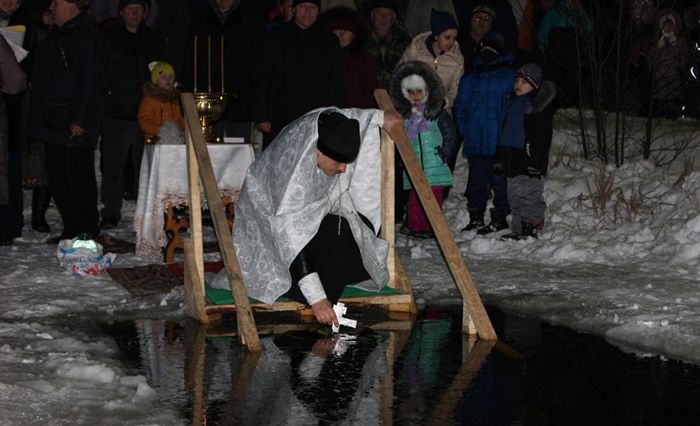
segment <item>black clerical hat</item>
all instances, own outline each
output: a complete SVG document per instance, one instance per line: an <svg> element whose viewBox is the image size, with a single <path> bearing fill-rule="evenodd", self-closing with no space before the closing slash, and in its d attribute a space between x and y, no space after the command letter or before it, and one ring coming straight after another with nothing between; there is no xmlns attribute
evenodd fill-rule
<svg viewBox="0 0 700 426"><path fill-rule="evenodd" d="M319 115L318 122L318 137L317 147L322 153L336 161L343 163L352 163L356 158L358 154L360 145L359 122L357 120L348 118L339 112L324 112Z"/></svg>

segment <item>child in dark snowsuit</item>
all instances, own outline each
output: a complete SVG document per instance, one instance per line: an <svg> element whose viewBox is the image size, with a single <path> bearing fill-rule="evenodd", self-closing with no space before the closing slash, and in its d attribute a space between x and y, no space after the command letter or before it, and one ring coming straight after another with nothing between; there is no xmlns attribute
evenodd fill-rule
<svg viewBox="0 0 700 426"><path fill-rule="evenodd" d="M422 61L409 61L400 65L395 72L390 83L390 94L397 110L404 118L404 125L408 138L436 198L441 207L445 188L452 185L452 173L458 148L456 128L449 113L443 108L445 99L443 85L433 69ZM402 228L402 232L417 238L429 238L433 236L428 220L408 177L404 172L404 189L410 190L407 205L407 228Z"/></svg>
<svg viewBox="0 0 700 426"><path fill-rule="evenodd" d="M512 213L510 228L512 232L502 237L509 239L521 239L531 236L537 238L537 231L543 227L546 204L543 197L543 178L547 172L549 151L552 138L553 101L556 94L556 89L553 83L548 81L542 82L542 71L538 64L530 63L524 65L517 70L513 93L507 101L504 112L499 143L494 164L494 173L506 173L508 200Z"/></svg>

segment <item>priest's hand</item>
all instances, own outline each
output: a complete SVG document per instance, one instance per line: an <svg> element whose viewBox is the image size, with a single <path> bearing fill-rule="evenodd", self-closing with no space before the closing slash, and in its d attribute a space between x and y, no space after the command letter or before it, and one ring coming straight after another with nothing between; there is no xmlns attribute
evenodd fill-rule
<svg viewBox="0 0 700 426"><path fill-rule="evenodd" d="M336 335L329 338L321 339L316 341L312 347L312 354L318 357L324 358L328 357L332 353L336 346L338 339Z"/></svg>
<svg viewBox="0 0 700 426"><path fill-rule="evenodd" d="M339 324L331 303L327 299L323 299L311 305L312 310L317 321L322 324L334 325L338 326Z"/></svg>
<svg viewBox="0 0 700 426"><path fill-rule="evenodd" d="M260 122L255 125L258 130L263 133L266 134L270 133L271 129L271 122Z"/></svg>
<svg viewBox="0 0 700 426"><path fill-rule="evenodd" d="M391 137L395 139L394 131L395 126L400 126L398 127L403 128L403 119L400 113L393 111L385 111L384 114L384 121L382 127Z"/></svg>

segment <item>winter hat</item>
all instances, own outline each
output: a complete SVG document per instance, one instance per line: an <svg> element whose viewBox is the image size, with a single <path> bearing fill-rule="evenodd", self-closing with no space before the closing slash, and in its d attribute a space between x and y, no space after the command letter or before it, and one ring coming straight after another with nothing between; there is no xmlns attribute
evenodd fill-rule
<svg viewBox="0 0 700 426"><path fill-rule="evenodd" d="M320 0L293 0L292 8L293 7L295 7L300 4L305 3L310 3L316 6L320 9Z"/></svg>
<svg viewBox="0 0 700 426"><path fill-rule="evenodd" d="M160 61L156 61L158 62L153 62L149 63L148 67L151 72L151 83L156 84L158 80L161 75L171 75L174 77L175 74L174 69L169 63Z"/></svg>
<svg viewBox="0 0 700 426"><path fill-rule="evenodd" d="M457 29L458 27L457 23L454 17L448 12L431 9L431 30L433 37L437 37L444 31L452 28Z"/></svg>
<svg viewBox="0 0 700 426"><path fill-rule="evenodd" d="M90 4L90 0L66 0L69 2L75 4L81 9L86 9L88 8Z"/></svg>
<svg viewBox="0 0 700 426"><path fill-rule="evenodd" d="M359 152L360 144L359 122L357 120L348 118L344 115L338 112L324 112L319 115L318 122L318 138L317 147L323 154L340 163L352 163L356 158Z"/></svg>
<svg viewBox="0 0 700 426"><path fill-rule="evenodd" d="M395 1L391 0L376 0L371 2L370 3L368 9L370 13L373 9L378 8L386 8L391 9L396 13L398 14L398 7Z"/></svg>
<svg viewBox="0 0 700 426"><path fill-rule="evenodd" d="M504 50L504 39L502 35L494 31L490 31L484 35L480 41L480 51L487 47L494 49L498 54L502 54Z"/></svg>
<svg viewBox="0 0 700 426"><path fill-rule="evenodd" d="M538 64L534 63L528 63L518 68L516 73L516 77L521 77L531 85L534 89L538 89L540 87L542 80L542 69Z"/></svg>
<svg viewBox="0 0 700 426"><path fill-rule="evenodd" d="M472 15L476 14L477 13L485 13L491 16L491 17L494 21L496 17L496 13L494 9L490 6L486 4L482 4L475 6L472 10Z"/></svg>
<svg viewBox="0 0 700 426"><path fill-rule="evenodd" d="M417 74L412 74L407 76L401 80L401 90L405 98L409 100L409 90L422 90L425 96L425 100L427 100L428 96L427 84L423 78L423 77Z"/></svg>
<svg viewBox="0 0 700 426"><path fill-rule="evenodd" d="M143 5L146 9L150 8L150 0L119 0L118 7L119 12L121 12L123 8L124 8L130 4L134 3Z"/></svg>

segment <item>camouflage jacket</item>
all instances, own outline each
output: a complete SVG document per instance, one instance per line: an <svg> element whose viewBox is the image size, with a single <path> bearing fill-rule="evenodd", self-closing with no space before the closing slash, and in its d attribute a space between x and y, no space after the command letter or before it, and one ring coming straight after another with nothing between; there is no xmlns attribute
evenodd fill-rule
<svg viewBox="0 0 700 426"><path fill-rule="evenodd" d="M380 88L384 88L388 90L391 78L397 63L408 45L412 40L406 33L393 26L391 36L384 39L379 40L376 34L372 32L369 38L367 46L368 50L376 65L377 73L377 78Z"/></svg>

